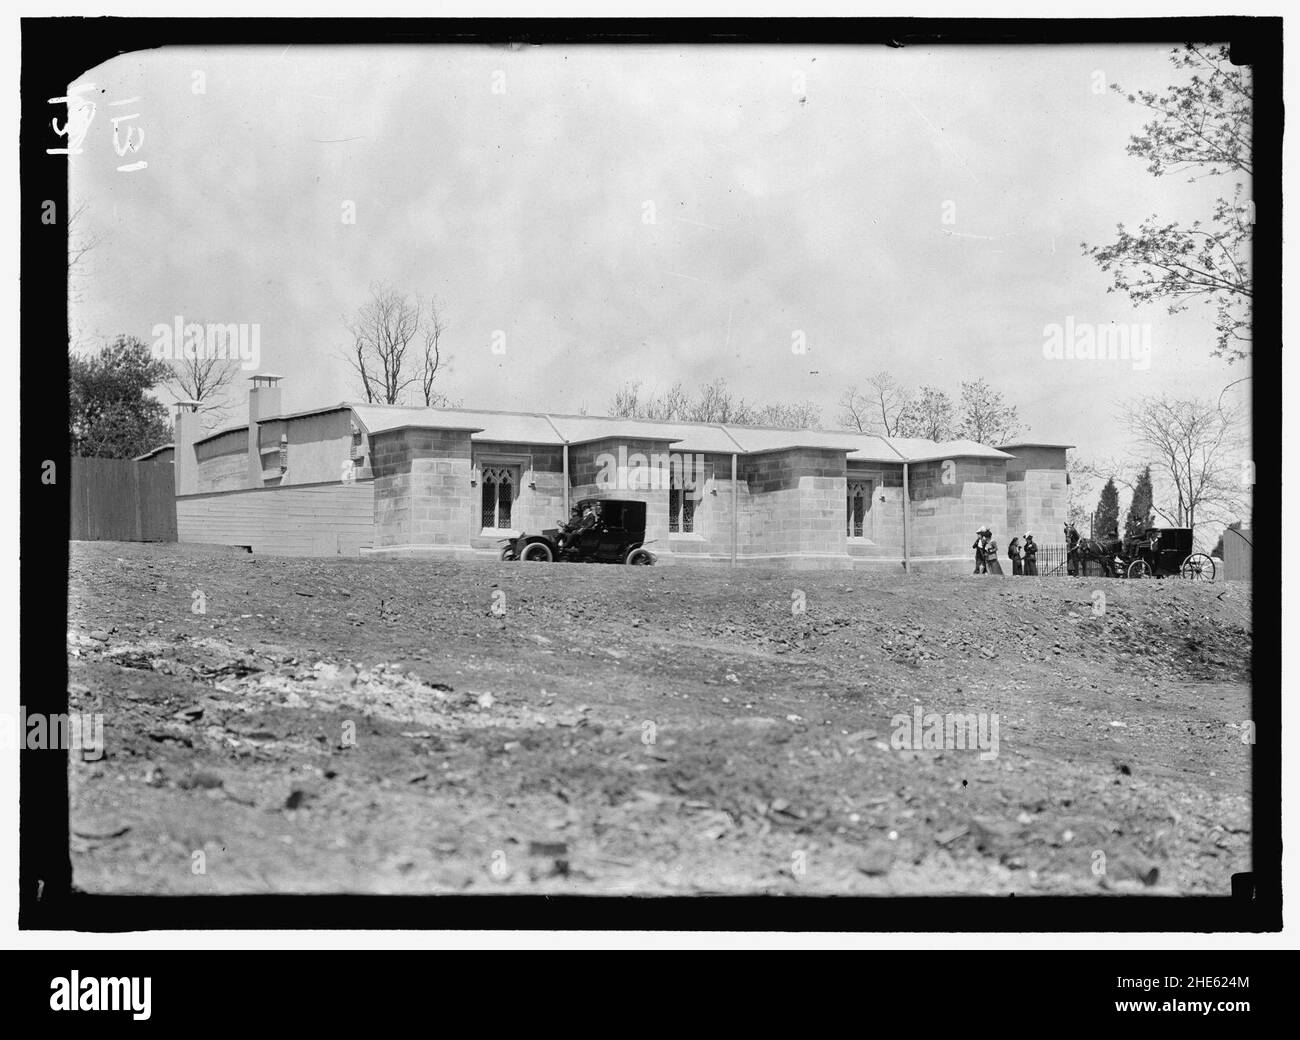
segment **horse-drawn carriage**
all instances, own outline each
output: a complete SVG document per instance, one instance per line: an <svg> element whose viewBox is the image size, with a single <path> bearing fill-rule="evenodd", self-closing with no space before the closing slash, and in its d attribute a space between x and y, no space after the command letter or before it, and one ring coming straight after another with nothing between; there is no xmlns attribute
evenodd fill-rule
<svg viewBox="0 0 1300 1040"><path fill-rule="evenodd" d="M1131 578L1163 577L1176 575L1191 580L1213 581L1215 574L1215 563L1209 555L1194 550L1192 528L1148 528L1144 533L1144 537L1126 545L1124 575Z"/></svg>
<svg viewBox="0 0 1300 1040"><path fill-rule="evenodd" d="M1176 576L1195 581L1214 581L1217 566L1209 555L1195 550L1192 528L1162 528L1148 527L1140 538L1130 540L1116 539L1102 541L1082 538L1073 533L1073 526L1067 525L1066 532L1068 551L1073 558L1070 573L1076 573L1081 562L1094 561L1101 566L1106 576L1136 578L1165 577Z"/></svg>

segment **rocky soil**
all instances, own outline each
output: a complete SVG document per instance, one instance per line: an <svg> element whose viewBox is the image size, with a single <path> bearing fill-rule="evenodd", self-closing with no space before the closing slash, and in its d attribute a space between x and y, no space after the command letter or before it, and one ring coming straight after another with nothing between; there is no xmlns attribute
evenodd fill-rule
<svg viewBox="0 0 1300 1040"><path fill-rule="evenodd" d="M1125 892L1227 894L1231 874L1250 869L1250 604L1248 586L1160 581L987 578L468 562L274 558L207 546L73 543L68 632L70 710L103 714L105 753L70 755L74 881L83 891L140 893L440 892L994 894ZM903 741L899 718L921 713L976 713L998 721L997 753Z"/></svg>

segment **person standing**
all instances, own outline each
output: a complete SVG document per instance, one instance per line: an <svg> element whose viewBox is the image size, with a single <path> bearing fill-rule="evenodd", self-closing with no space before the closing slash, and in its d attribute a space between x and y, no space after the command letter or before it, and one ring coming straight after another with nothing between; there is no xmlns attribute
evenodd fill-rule
<svg viewBox="0 0 1300 1040"><path fill-rule="evenodd" d="M1003 572L998 559L998 547L990 528L985 528L985 558L987 573L1002 576Z"/></svg>
<svg viewBox="0 0 1300 1040"><path fill-rule="evenodd" d="M1020 538L1014 536L1008 547L1008 556L1012 563L1012 576L1023 576L1024 572L1022 560L1022 552Z"/></svg>
<svg viewBox="0 0 1300 1040"><path fill-rule="evenodd" d="M975 552L975 565L974 574L980 574L987 573L985 553L984 554L985 545L984 532L982 528L976 531L976 539L972 546Z"/></svg>
<svg viewBox="0 0 1300 1040"><path fill-rule="evenodd" d="M1024 559L1024 575L1029 576L1038 576L1038 571L1036 559L1038 552L1038 545L1034 542L1032 533L1026 532L1023 551Z"/></svg>

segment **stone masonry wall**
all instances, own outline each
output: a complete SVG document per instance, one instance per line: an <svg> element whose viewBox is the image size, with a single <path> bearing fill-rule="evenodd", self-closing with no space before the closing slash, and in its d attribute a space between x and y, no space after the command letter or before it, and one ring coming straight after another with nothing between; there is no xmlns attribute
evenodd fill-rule
<svg viewBox="0 0 1300 1040"><path fill-rule="evenodd" d="M1032 532L1040 543L1061 541L1063 526L1067 515L1066 474L1064 470L1026 470L1020 479L1007 484L1007 522L1010 535L1022 535L1026 532Z"/></svg>
<svg viewBox="0 0 1300 1040"><path fill-rule="evenodd" d="M911 497L910 554L917 570L956 570L973 560L972 544L978 527L986 524L991 527L1004 557L1008 541L1005 460L958 458L913 464L909 469L909 488Z"/></svg>
<svg viewBox="0 0 1300 1040"><path fill-rule="evenodd" d="M533 533L554 527L565 516L563 451L560 447L501 442L475 441L473 445L473 463L476 471L496 460L519 466L521 483L517 488L511 511L511 531ZM482 484L473 489L471 545L478 550L496 550L502 536L497 534L482 535ZM570 496L570 505L577 502Z"/></svg>
<svg viewBox="0 0 1300 1040"><path fill-rule="evenodd" d="M844 512L846 499L845 462L843 451L834 450L796 449L742 457L740 471L750 490L748 538L740 550L753 558L789 557L791 566L853 566L846 547Z"/></svg>
<svg viewBox="0 0 1300 1040"><path fill-rule="evenodd" d="M447 551L469 551L472 510L478 490L470 486L471 468L470 434L466 431L411 429L373 435L371 442L375 483L375 548L417 548Z"/></svg>
<svg viewBox="0 0 1300 1040"><path fill-rule="evenodd" d="M870 481L872 485L872 500L864 520L863 539L848 538L847 501L842 508L848 552L853 559L855 568L875 568L887 566L891 569L899 569L902 561L903 525L902 464L892 465L849 463L846 473L846 497L848 482L856 480Z"/></svg>

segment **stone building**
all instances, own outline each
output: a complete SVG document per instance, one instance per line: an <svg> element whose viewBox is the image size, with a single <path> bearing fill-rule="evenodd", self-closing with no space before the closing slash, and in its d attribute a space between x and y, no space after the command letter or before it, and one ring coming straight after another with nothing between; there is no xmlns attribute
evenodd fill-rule
<svg viewBox="0 0 1300 1040"><path fill-rule="evenodd" d="M357 554L495 556L500 539L553 526L585 498L636 498L647 505L647 534L663 564L783 566L797 568L964 570L969 564L974 530L987 523L1004 549L1011 536L1032 529L1040 540L1057 537L1066 514L1066 444L1026 443L989 447L969 441L935 442L837 431L772 429L728 424L663 422L543 413L441 409L348 403L285 414L280 405L279 376L257 375L250 393L248 424L205 434L191 405L179 408L173 446L150 454L174 453L179 540L248 546L253 552L311 555Z"/></svg>

